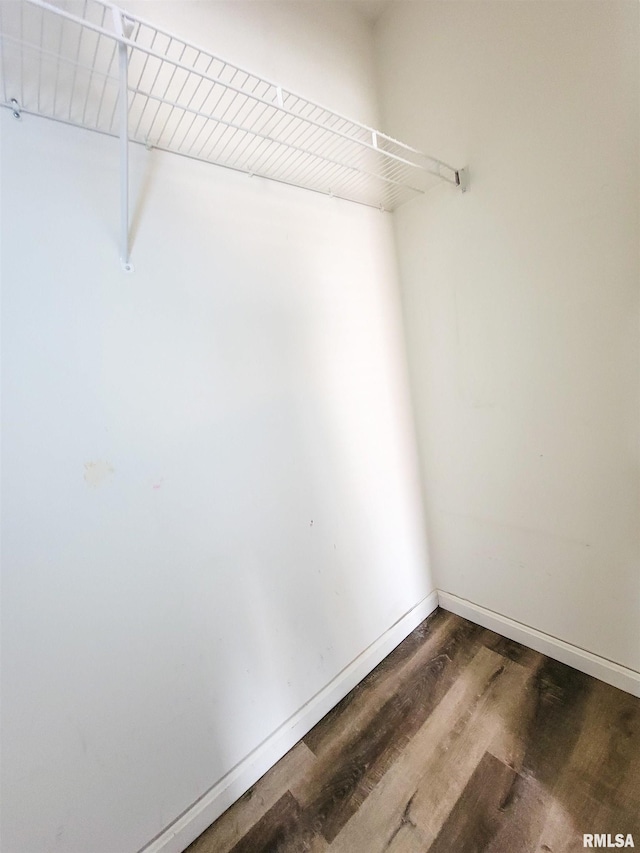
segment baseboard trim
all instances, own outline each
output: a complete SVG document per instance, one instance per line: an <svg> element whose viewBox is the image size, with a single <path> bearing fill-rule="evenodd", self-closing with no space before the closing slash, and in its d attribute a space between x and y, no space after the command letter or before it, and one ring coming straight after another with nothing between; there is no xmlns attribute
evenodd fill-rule
<svg viewBox="0 0 640 853"><path fill-rule="evenodd" d="M514 620L450 593L438 590L439 605L445 609L548 656L640 698L640 673L537 630Z"/></svg>
<svg viewBox="0 0 640 853"><path fill-rule="evenodd" d="M222 778L204 795L159 835L138 853L181 853L218 817L245 792L316 724L330 710L421 623L438 607L438 594L434 591L404 615L271 735Z"/></svg>

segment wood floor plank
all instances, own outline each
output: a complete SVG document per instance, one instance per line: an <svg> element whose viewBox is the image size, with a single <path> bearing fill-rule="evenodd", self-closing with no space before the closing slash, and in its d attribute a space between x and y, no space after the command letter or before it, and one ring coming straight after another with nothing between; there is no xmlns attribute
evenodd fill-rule
<svg viewBox="0 0 640 853"><path fill-rule="evenodd" d="M590 693L597 681L552 659L545 658L532 683L535 692L533 712L527 712L527 725L522 734L521 759L513 766L519 771L508 800L503 806L504 819L487 848L487 853L512 853L514 849L544 851L545 846L554 851L567 851L569 836L553 840L551 829L559 821L574 841L579 837L572 816L554 795L553 790L573 754L584 723ZM583 837L579 836L581 851ZM545 835L545 825L550 830Z"/></svg>
<svg viewBox="0 0 640 853"><path fill-rule="evenodd" d="M239 841L230 851L230 853L324 853L328 846L324 840L316 834L305 817L300 806L292 795L287 791Z"/></svg>
<svg viewBox="0 0 640 853"><path fill-rule="evenodd" d="M535 677L534 672L505 658L504 670L467 717L461 719L434 753L430 762L424 765L424 774L414 793L409 814L413 822L419 829L425 851L434 842L487 751L491 748L506 766L510 761L512 770L515 766L513 729L514 721L525 715L528 702L526 687Z"/></svg>
<svg viewBox="0 0 640 853"><path fill-rule="evenodd" d="M357 850L382 853L402 823L405 809L424 774L424 769L454 728L469 716L489 689L492 683L504 670L504 658L482 647L470 663L462 672L421 728L352 818L346 824L330 846L331 853L353 853Z"/></svg>
<svg viewBox="0 0 640 853"><path fill-rule="evenodd" d="M507 658L515 664L511 669L514 675L514 686L512 691L502 692L500 699L499 714L501 723L488 747L490 753L517 771L521 770L527 750L528 735L536 712L538 697L537 687L539 674L544 665L545 657L536 653L530 655L519 655Z"/></svg>
<svg viewBox="0 0 640 853"><path fill-rule="evenodd" d="M540 835L540 843L554 849L583 850L583 833L625 834L630 833L640 839L640 703L615 688L593 680L579 736L572 752L551 789L552 804L547 810L546 818Z"/></svg>
<svg viewBox="0 0 640 853"><path fill-rule="evenodd" d="M312 771L315 757L301 740L272 768L216 821L211 827L190 845L184 853L228 853L271 808L287 793L289 785L298 778Z"/></svg>
<svg viewBox="0 0 640 853"><path fill-rule="evenodd" d="M611 686L595 681L580 736L568 766L566 775L569 785L575 790L571 775L575 776L593 792L599 803L598 812L593 818L594 832L599 820L611 827L618 825L618 829L603 829L598 832L620 832L620 824L630 827L627 831L640 836L640 701Z"/></svg>
<svg viewBox="0 0 640 853"><path fill-rule="evenodd" d="M485 753L432 844L428 847L429 853L452 853L452 851L465 851L465 853L479 853L484 850L495 835L503 819L502 807L512 788L516 776L516 772L489 753Z"/></svg>
<svg viewBox="0 0 640 853"><path fill-rule="evenodd" d="M553 804L551 794L547 788L532 777L518 774L514 779L513 785L501 804L502 819L496 831L483 853L539 853L553 853L541 846L540 838L546 817ZM563 853L562 847L554 853Z"/></svg>
<svg viewBox="0 0 640 853"><path fill-rule="evenodd" d="M557 661L545 657L544 662L536 676L536 707L527 734L526 750L523 760L523 769L540 782L550 787L554 784L560 771L573 751L576 741L580 734L589 693L595 683L594 679Z"/></svg>
<svg viewBox="0 0 640 853"><path fill-rule="evenodd" d="M517 642L502 636L488 629L484 629L478 638L480 642L488 648L500 654L509 659L526 666L539 665L543 658L542 654L526 647Z"/></svg>
<svg viewBox="0 0 640 853"><path fill-rule="evenodd" d="M424 646L424 653L414 655L401 669L405 676L396 684L384 683L384 690L376 690L376 699L388 698L363 725L362 714L356 717L357 723L343 724L334 743L327 743L319 750L314 772L302 778L290 790L314 817L325 838L331 842L347 821L357 810L443 697L475 653L473 626L461 625L459 629L449 633L444 643L440 645L437 654L427 641ZM395 692L388 697L391 686Z"/></svg>

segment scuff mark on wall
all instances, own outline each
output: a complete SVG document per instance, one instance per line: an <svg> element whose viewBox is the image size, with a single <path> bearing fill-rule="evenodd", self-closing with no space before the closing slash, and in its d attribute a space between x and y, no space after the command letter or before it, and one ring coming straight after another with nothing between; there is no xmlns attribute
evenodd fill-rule
<svg viewBox="0 0 640 853"><path fill-rule="evenodd" d="M98 488L114 473L115 469L107 462L103 460L85 463L84 468L85 468L84 477L85 481L90 488Z"/></svg>

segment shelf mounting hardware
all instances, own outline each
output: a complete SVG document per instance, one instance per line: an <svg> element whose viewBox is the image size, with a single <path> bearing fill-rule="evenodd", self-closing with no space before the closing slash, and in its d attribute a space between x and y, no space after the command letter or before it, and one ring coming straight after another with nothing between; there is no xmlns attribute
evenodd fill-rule
<svg viewBox="0 0 640 853"><path fill-rule="evenodd" d="M456 184L460 189L462 193L466 193L469 188L469 173L467 167L462 169L456 170L455 175Z"/></svg>
<svg viewBox="0 0 640 853"><path fill-rule="evenodd" d="M21 110L20 105L17 99L12 98L9 103L10 108L12 109L12 114L14 118L19 119L21 118Z"/></svg>

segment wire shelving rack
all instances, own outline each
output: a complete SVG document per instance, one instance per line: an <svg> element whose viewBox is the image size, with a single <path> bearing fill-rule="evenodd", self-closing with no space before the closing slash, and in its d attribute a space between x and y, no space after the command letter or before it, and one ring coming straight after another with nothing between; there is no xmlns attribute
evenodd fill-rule
<svg viewBox="0 0 640 853"><path fill-rule="evenodd" d="M124 268L130 270L128 238L128 142L132 142L389 211L425 191L433 180L445 180L465 191L467 184L467 170L452 167L374 129L343 116L233 64L103 0L20 0L0 4L1 66L3 104L19 119L23 113L41 116L120 138L121 174L121 257Z"/></svg>

